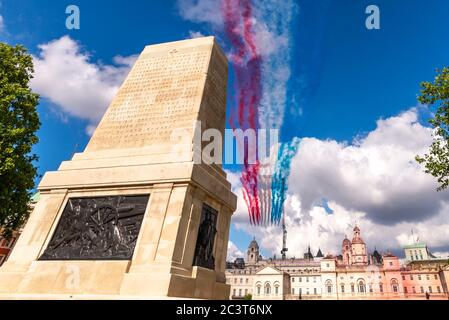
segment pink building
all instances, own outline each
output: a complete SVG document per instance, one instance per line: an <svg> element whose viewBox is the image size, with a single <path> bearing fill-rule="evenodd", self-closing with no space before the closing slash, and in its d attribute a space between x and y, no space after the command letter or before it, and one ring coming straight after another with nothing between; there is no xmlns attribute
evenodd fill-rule
<svg viewBox="0 0 449 320"><path fill-rule="evenodd" d="M329 299L447 299L448 294L444 270L447 270L449 263L448 259L439 259L430 255L418 255L422 260L407 261L403 266L397 256L390 253L381 255L376 249L372 254L368 254L365 243L361 236L361 230L355 226L352 241L345 237L342 243L342 256L328 256L321 261L321 268L322 282L324 286L322 298Z"/></svg>

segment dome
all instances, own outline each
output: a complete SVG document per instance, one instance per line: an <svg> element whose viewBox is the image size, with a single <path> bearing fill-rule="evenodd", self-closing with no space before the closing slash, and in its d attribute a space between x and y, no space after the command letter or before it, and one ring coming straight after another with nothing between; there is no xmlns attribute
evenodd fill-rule
<svg viewBox="0 0 449 320"><path fill-rule="evenodd" d="M344 240L343 239L342 247L349 246L351 245L351 242L346 236Z"/></svg>
<svg viewBox="0 0 449 320"><path fill-rule="evenodd" d="M361 239L363 238L358 237L354 237L352 241L352 244L365 244L363 240Z"/></svg>
<svg viewBox="0 0 449 320"><path fill-rule="evenodd" d="M259 249L259 246L256 240L254 239L250 242L249 247L250 248L254 248Z"/></svg>
<svg viewBox="0 0 449 320"><path fill-rule="evenodd" d="M359 230L358 226L354 226L356 227L352 230L355 232L360 232L360 228Z"/></svg>

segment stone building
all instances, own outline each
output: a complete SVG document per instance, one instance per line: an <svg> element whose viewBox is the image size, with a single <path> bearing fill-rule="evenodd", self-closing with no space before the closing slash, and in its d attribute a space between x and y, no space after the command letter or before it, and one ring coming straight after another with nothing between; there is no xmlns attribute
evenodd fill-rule
<svg viewBox="0 0 449 320"><path fill-rule="evenodd" d="M19 235L19 233L18 232L14 232L11 238L7 239L1 236L0 237L0 266L6 261L11 251L14 246Z"/></svg>
<svg viewBox="0 0 449 320"><path fill-rule="evenodd" d="M345 237L342 243L341 254L323 256L320 248L315 257L309 247L303 258L299 259L295 258L279 259L275 257L266 259L261 256L259 246L255 238L249 245L245 259L240 258L233 263L228 263L226 273L227 283L231 285L231 299L242 299L250 293L255 300L265 299L269 300L288 299L427 299L448 299L449 260L433 256L425 244L418 242L404 247L406 258L404 263L389 251L382 255L376 248L372 253L368 253L366 245L362 237L360 228L356 226L353 230L352 241Z"/></svg>
<svg viewBox="0 0 449 320"><path fill-rule="evenodd" d="M13 232L13 233L11 238L7 239L1 236L1 231L0 234L0 267L7 260L19 237L21 232L21 230ZM33 210L36 204L39 200L39 193L35 193L31 198L29 205L31 211Z"/></svg>

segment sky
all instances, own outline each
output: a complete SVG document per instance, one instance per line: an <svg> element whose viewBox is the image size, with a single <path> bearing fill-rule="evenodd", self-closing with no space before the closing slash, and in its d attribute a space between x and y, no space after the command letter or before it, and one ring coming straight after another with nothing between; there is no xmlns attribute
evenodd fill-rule
<svg viewBox="0 0 449 320"><path fill-rule="evenodd" d="M285 210L288 238L289 255L300 257L309 244L314 252L321 248L324 253L339 253L341 242L345 235L352 236L352 228L358 223L369 250L391 251L402 255L400 247L410 241L411 230L430 246L433 252L449 255L449 193L435 191L437 186L433 178L426 175L414 160L415 154L424 154L431 142L431 131L426 121L433 109L418 104L419 83L434 79L436 69L449 65L449 2L445 0L369 0L309 0L259 1L253 0L255 40L264 59L262 108L276 120L281 130L281 140L287 142L296 137L300 139L298 152L292 159ZM40 174L57 169L61 161L70 159L74 152L82 152L97 124L130 68L145 45L213 34L230 58L233 49L224 33L224 23L219 0L105 1L0 0L0 41L25 45L33 56L36 71L31 87L42 96L38 109L42 124L39 134L40 141L33 150L40 156L37 164ZM264 256L279 255L283 243L279 226L255 227L249 224L237 167L225 166L238 198L238 208L232 220L228 257L232 259L242 255L253 236L259 241ZM367 6L373 4L380 8L380 30L368 30L365 25ZM80 30L66 29L66 6L74 4L80 8ZM228 89L228 115L234 106L235 76L231 68Z"/></svg>

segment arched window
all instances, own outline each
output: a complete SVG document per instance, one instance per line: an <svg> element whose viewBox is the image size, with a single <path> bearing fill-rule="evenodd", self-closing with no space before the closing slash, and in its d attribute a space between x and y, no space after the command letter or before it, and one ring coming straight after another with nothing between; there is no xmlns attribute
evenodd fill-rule
<svg viewBox="0 0 449 320"><path fill-rule="evenodd" d="M332 282L329 280L327 280L325 284L326 290L326 291L328 294L332 294Z"/></svg>
<svg viewBox="0 0 449 320"><path fill-rule="evenodd" d="M257 284L257 295L260 295L261 293L261 284Z"/></svg>
<svg viewBox="0 0 449 320"><path fill-rule="evenodd" d="M265 286L265 293L266 295L270 295L271 293L271 288L270 283L266 283Z"/></svg>
<svg viewBox="0 0 449 320"><path fill-rule="evenodd" d="M366 293L366 287L365 282L361 279L359 279L357 283L358 283L358 289L359 293Z"/></svg>
<svg viewBox="0 0 449 320"><path fill-rule="evenodd" d="M392 292L397 293L399 292L399 288L398 281L396 279L392 279L391 282L391 286Z"/></svg>
<svg viewBox="0 0 449 320"><path fill-rule="evenodd" d="M279 285L277 284L275 284L275 295L278 295L279 293Z"/></svg>

